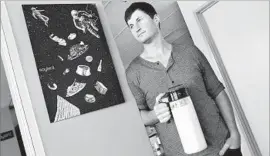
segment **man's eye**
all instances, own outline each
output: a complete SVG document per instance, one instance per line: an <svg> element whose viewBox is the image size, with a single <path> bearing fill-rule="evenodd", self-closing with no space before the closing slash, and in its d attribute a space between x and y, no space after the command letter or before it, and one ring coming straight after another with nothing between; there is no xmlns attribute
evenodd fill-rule
<svg viewBox="0 0 270 156"><path fill-rule="evenodd" d="M131 30L133 27L133 25L128 26L130 27Z"/></svg>

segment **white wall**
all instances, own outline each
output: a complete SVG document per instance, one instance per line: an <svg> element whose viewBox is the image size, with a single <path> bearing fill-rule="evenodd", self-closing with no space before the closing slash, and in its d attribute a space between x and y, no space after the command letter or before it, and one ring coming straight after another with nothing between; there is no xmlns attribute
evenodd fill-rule
<svg viewBox="0 0 270 156"><path fill-rule="evenodd" d="M269 156L269 1L231 2L221 1L204 13L205 18L215 42L220 53L226 68L247 118L260 149L264 156Z"/></svg>
<svg viewBox="0 0 270 156"><path fill-rule="evenodd" d="M30 121L28 111L34 111L34 115L37 121L38 128L46 156L116 156L136 156L140 155L145 156L154 156L136 105L125 79L125 72L115 43L109 28L101 2L97 2L98 9L100 17L108 43L121 86L126 102L116 106L86 114L67 120L55 123L50 123L36 68L33 54L27 30L21 6L21 4L31 4L31 1L24 2L15 2L6 2L9 16L19 53L20 59L24 72L31 101L31 103L23 103L25 108L27 119ZM41 149L37 142L38 135L32 133L32 137L37 153L42 153ZM68 1L64 2L54 1L55 2L36 1L35 4L42 3L57 3L93 3L93 1L89 2L84 1L80 2L74 2ZM29 122L30 130L32 131L33 122L34 121ZM28 98L26 96L22 96L23 101ZM26 95L28 93L21 93Z"/></svg>
<svg viewBox="0 0 270 156"><path fill-rule="evenodd" d="M240 100L241 104L263 156L269 156L269 48L269 2L249 2L245 1L233 2L228 2L220 1L204 13L206 20L219 51L221 54L224 63ZM194 13L197 9L206 3L208 1L178 1L178 3L194 42L204 53L210 62L220 80L224 82L211 50L195 18ZM249 156L250 153L245 142L246 138L242 135L242 150L245 156ZM241 135L243 130L240 129Z"/></svg>

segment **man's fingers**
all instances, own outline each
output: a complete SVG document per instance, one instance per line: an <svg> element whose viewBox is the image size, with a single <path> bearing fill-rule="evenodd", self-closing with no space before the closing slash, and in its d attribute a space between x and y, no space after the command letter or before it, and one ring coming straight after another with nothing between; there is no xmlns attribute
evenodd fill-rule
<svg viewBox="0 0 270 156"><path fill-rule="evenodd" d="M155 110L156 115L160 122L161 123L167 122L171 117L169 108L166 103L164 103L160 102L160 99L166 94L164 93L160 93L156 98L156 102L154 108L154 112Z"/></svg>
<svg viewBox="0 0 270 156"><path fill-rule="evenodd" d="M168 108L167 104L165 103L159 103L159 104L154 106L154 108L162 108L167 107Z"/></svg>
<svg viewBox="0 0 270 156"><path fill-rule="evenodd" d="M156 104L160 103L158 102L161 98L164 94L165 96L165 93L160 93L156 98Z"/></svg>
<svg viewBox="0 0 270 156"><path fill-rule="evenodd" d="M222 156L223 156L230 146L228 143L225 143L225 144L221 150L220 149L219 155Z"/></svg>
<svg viewBox="0 0 270 156"><path fill-rule="evenodd" d="M169 117L163 118L164 119L160 120L160 123L164 123L168 121L171 117L171 115L167 116Z"/></svg>
<svg viewBox="0 0 270 156"><path fill-rule="evenodd" d="M164 113L169 112L169 108L168 108L164 107L166 108L155 109L156 114L159 115Z"/></svg>
<svg viewBox="0 0 270 156"><path fill-rule="evenodd" d="M156 112L157 117L158 116L168 113L170 113L170 111L168 110L163 110Z"/></svg>
<svg viewBox="0 0 270 156"><path fill-rule="evenodd" d="M166 104L162 103L161 104L154 106L154 111L155 109L156 114L165 113L163 112L169 111L169 108Z"/></svg>
<svg viewBox="0 0 270 156"><path fill-rule="evenodd" d="M163 113L159 115L158 116L159 119L162 119L167 117L171 115L170 114L169 112L164 112L166 113Z"/></svg>

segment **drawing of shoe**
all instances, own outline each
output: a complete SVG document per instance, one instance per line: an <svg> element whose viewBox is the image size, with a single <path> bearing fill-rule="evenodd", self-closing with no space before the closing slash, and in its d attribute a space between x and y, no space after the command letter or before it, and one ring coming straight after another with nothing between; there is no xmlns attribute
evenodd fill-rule
<svg viewBox="0 0 270 156"><path fill-rule="evenodd" d="M55 34L52 34L48 37L51 39L56 42L60 45L65 46L67 45L66 40L62 38L58 38L60 37L53 35Z"/></svg>
<svg viewBox="0 0 270 156"><path fill-rule="evenodd" d="M72 85L71 85L67 88L67 92L66 97L70 97L80 92L86 85L86 83L82 83L76 82L76 79L75 79Z"/></svg>

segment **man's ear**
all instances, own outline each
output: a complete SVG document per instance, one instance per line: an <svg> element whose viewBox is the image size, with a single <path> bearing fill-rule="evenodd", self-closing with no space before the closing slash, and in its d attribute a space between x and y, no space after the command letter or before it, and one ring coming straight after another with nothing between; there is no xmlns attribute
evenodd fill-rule
<svg viewBox="0 0 270 156"><path fill-rule="evenodd" d="M157 26L161 25L160 24L160 18L156 13L153 18Z"/></svg>

